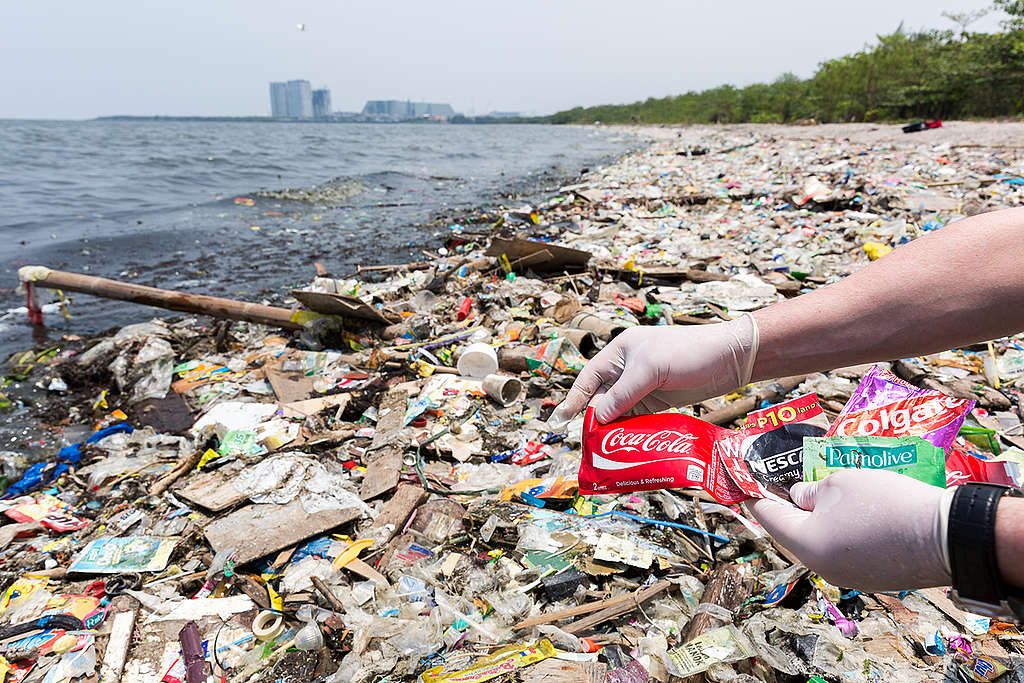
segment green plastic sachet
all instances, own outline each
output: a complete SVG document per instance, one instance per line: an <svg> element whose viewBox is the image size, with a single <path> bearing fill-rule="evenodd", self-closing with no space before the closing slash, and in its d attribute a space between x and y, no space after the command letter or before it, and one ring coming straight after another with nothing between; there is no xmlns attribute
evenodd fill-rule
<svg viewBox="0 0 1024 683"><path fill-rule="evenodd" d="M804 480L809 481L818 481L835 472L852 468L891 470L929 484L944 487L946 482L944 449L937 447L917 436L905 437L804 437Z"/></svg>

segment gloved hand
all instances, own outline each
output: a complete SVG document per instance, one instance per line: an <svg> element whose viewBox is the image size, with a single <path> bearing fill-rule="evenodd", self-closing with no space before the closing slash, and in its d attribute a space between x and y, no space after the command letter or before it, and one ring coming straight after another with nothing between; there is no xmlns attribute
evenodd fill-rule
<svg viewBox="0 0 1024 683"><path fill-rule="evenodd" d="M758 329L750 314L724 323L696 326L647 326L630 328L614 339L583 368L565 399L553 412L548 423L557 428L587 407L589 401L603 390L608 392L595 403L595 414L599 423L606 423L628 412L651 413L690 404L734 390L749 383L758 344Z"/></svg>
<svg viewBox="0 0 1024 683"><path fill-rule="evenodd" d="M792 487L790 494L797 507L766 499L748 502L751 511L765 529L809 568L837 586L872 592L950 585L951 578L947 541L948 516L954 490L935 487L890 471L850 469L835 473L818 482L799 482Z"/></svg>

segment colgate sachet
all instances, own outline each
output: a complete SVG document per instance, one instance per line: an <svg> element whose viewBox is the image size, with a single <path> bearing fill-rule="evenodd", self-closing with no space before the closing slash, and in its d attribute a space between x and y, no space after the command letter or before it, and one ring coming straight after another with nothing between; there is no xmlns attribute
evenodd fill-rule
<svg viewBox="0 0 1024 683"><path fill-rule="evenodd" d="M972 400L957 399L937 391L917 389L894 375L875 366L869 370L832 426L825 436L883 436L888 437L919 436L935 446L946 449L951 447L964 420L976 403Z"/></svg>
<svg viewBox="0 0 1024 683"><path fill-rule="evenodd" d="M579 472L579 492L584 495L703 486L707 469L712 460L714 443L729 434L728 430L690 416L674 413L643 415L617 420L606 425L598 424L592 407L585 412L583 436L583 455Z"/></svg>

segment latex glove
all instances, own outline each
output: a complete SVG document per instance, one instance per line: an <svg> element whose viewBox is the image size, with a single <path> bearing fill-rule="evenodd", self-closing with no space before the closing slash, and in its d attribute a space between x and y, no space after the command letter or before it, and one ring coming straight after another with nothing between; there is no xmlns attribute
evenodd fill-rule
<svg viewBox="0 0 1024 683"><path fill-rule="evenodd" d="M766 499L748 502L750 509L765 529L809 568L834 585L871 592L951 585L947 540L948 517L954 490L935 487L891 471L852 469L835 473L818 482L799 482L792 487L790 494L797 507Z"/></svg>
<svg viewBox="0 0 1024 683"><path fill-rule="evenodd" d="M749 382L758 344L758 331L753 316L746 315L724 323L694 326L641 326L628 329L614 339L583 368L564 401L553 412L548 424L558 428L585 408L591 400L602 391L608 392L595 402L595 414L599 423L606 423L628 412L651 413L690 404L740 388Z"/></svg>

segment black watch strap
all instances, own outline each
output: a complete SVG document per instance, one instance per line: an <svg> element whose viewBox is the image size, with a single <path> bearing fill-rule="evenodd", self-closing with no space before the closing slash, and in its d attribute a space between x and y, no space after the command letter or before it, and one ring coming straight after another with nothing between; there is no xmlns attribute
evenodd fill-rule
<svg viewBox="0 0 1024 683"><path fill-rule="evenodd" d="M948 538L950 563L954 588L962 598L985 603L997 604L1005 598L996 560L995 527L995 516L1000 499L1009 491L1007 487L984 484L969 483L959 486L953 496L949 515Z"/></svg>
<svg viewBox="0 0 1024 683"><path fill-rule="evenodd" d="M1003 620L1024 620L1024 596L1020 590L1010 588L1001 579L996 558L996 514L1001 498L1007 494L1020 495L1020 490L993 484L972 482L959 486L953 496L949 513L947 538L954 593L950 595L968 611Z"/></svg>

